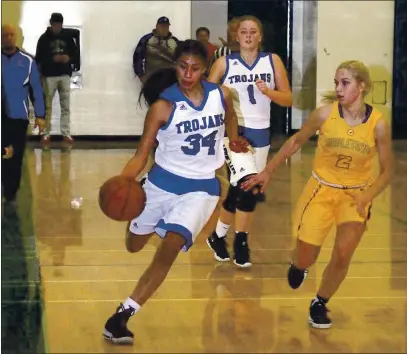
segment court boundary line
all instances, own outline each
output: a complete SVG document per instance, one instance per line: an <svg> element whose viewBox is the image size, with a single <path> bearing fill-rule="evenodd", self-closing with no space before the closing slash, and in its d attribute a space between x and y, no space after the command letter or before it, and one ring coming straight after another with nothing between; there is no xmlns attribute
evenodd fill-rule
<svg viewBox="0 0 407 354"><path fill-rule="evenodd" d="M167 278L165 281L166 283L171 282L180 282L191 281L195 282L200 281L217 281L221 282L241 280L286 280L286 277L262 277L258 276L249 278L246 274L242 274L242 277L237 279L232 277L228 278L218 278L214 279L202 278ZM45 284L46 283L62 284L67 283L110 283L115 282L124 283L133 282L137 283L140 279L94 279L62 280L57 280L53 279L49 280L44 279L41 281ZM370 277L358 276L352 276L350 277L346 277L346 281L348 279L358 280L356 279L378 280L383 279L407 279L407 276L374 276ZM18 281L12 281L10 282L3 282L2 285L4 287L19 285L21 283ZM311 277L307 276L307 280L321 280L323 276ZM32 281L27 283L33 285L38 284L38 282Z"/></svg>
<svg viewBox="0 0 407 354"><path fill-rule="evenodd" d="M99 264L66 264L62 265L46 264L41 264L41 267L53 268L76 267L123 267L148 266L151 262L150 260L146 260L146 262L142 263L121 263ZM386 261L381 260L367 261L352 260L352 264L402 264L407 263L407 260L394 260ZM271 266L282 265L286 266L291 263L291 259L288 259L284 261L266 262L255 262L256 266ZM212 262L193 263L183 262L183 263L179 261L178 263L174 263L174 266L192 267L203 266L208 266L215 264ZM319 261L313 264L315 266L329 264L329 260L326 261Z"/></svg>
<svg viewBox="0 0 407 354"><path fill-rule="evenodd" d="M51 254L64 253L75 253L98 252L121 252L130 253L126 249L122 249L85 249L77 250L71 249L67 250L55 251ZM407 247L399 247L401 248L393 247L360 247L355 251L366 250L386 250L407 251ZM292 251L292 248L249 248L253 251ZM194 248L194 252L204 252L202 251L208 252L209 249L203 247L201 248ZM332 251L334 247L325 247L320 250ZM143 249L142 252L152 252L157 250L153 249L148 248L149 249ZM44 250L40 250L40 252L49 252L45 248Z"/></svg>
<svg viewBox="0 0 407 354"><path fill-rule="evenodd" d="M99 239L109 240L113 239L117 239L120 237L116 236L106 237L100 236L94 235L96 236L66 236L58 238L60 239ZM295 239L290 233L282 234L265 234L261 233L257 234L255 233L251 233L252 237L259 237L282 238L286 238ZM394 233L390 232L391 233L366 233L365 232L364 237L378 236L403 236L407 235L407 232L398 232ZM55 240L55 237L49 236L43 236L45 237L41 237L41 239L50 239ZM122 235L124 233L122 229L121 231ZM200 238L199 235L198 238Z"/></svg>
<svg viewBox="0 0 407 354"><path fill-rule="evenodd" d="M216 301L220 302L229 301L251 301L256 300L260 301L265 300L291 300L300 301L309 300L313 295L305 297L275 297L271 296L253 297L236 297L220 298L216 298ZM335 301L340 300L407 300L407 295L405 296L369 296L363 296L359 297L353 296L335 296ZM85 300L73 299L71 300L45 300L45 304L84 303L100 303L123 302L123 299L91 299ZM180 302L195 302L210 301L215 299L207 296L202 298L171 298L149 299L149 303L154 302L169 302L173 301ZM34 303L29 301L2 301L3 304L20 303Z"/></svg>

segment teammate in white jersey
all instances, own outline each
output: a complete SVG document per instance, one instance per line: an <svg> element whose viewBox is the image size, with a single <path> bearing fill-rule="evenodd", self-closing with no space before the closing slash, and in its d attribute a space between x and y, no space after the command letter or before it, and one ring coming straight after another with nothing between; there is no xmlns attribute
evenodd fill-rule
<svg viewBox="0 0 407 354"><path fill-rule="evenodd" d="M214 252L216 261L229 261L230 257L227 249L226 236L235 214L234 263L241 267L251 267L250 252L247 240L252 216L257 202L256 190L247 192L243 191L240 187L245 178L264 169L266 165L270 144L270 105L271 101L285 107L292 106L292 95L285 67L278 55L259 51L263 33L261 23L255 16L242 16L237 31L237 39L240 44L240 52L231 54L216 61L207 80L216 83L220 82L231 89L235 111L238 115L239 127L239 134L246 138L252 147L253 153L250 159L246 154L236 155L226 149L226 161L229 167L231 184L222 208L216 229L206 241Z"/></svg>
<svg viewBox="0 0 407 354"><path fill-rule="evenodd" d="M140 216L129 223L129 230L126 237L126 247L129 252L139 252L154 233L158 234L163 240L158 248L151 264L142 276L133 292L107 321L103 333L105 338L119 344L133 342L133 333L127 329L127 320L142 307L162 283L180 251L187 251L212 214L218 202L220 193L220 185L215 176L215 170L224 164L223 142L225 130L230 141L230 149L237 153L247 151L247 142L238 136L237 119L229 89L201 80L206 68L207 58L206 50L202 43L194 40L188 40L179 44L174 54L177 69L164 69L154 74L145 82L141 93L150 107L145 120L144 131L137 152L124 168L122 175L136 179L146 166L148 155L157 139L159 143L155 156L155 163L144 179L143 185L147 199L146 207Z"/></svg>

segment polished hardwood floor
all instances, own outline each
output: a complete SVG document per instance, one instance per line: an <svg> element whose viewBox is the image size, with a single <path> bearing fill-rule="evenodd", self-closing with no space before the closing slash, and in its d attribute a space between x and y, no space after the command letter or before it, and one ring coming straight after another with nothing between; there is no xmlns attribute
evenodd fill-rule
<svg viewBox="0 0 407 354"><path fill-rule="evenodd" d="M105 320L128 295L151 260L159 240L155 238L140 254L128 254L123 246L125 225L104 217L98 206L98 188L108 178L119 173L134 151L130 149L70 148L57 145L45 150L31 144L27 154L27 172L32 195L32 233L26 233L26 239L35 242L27 258L39 259L41 276L40 286L43 312L41 325L46 351L50 353L204 353L307 353L399 353L407 350L407 142L399 141L394 144L397 160L396 173L391 185L375 202L369 227L354 257L348 277L329 304L334 326L328 330L312 330L307 323L309 302L314 296L332 249L334 229L327 240L316 265L312 267L305 285L297 291L290 290L286 281L286 272L294 240L291 235L291 213L300 192L309 177L315 144L311 143L278 170L268 188L266 202L258 205L250 238L253 268L241 271L231 264L217 264L204 239L214 228L217 218L216 212L189 252L179 256L167 279L151 300L130 320L129 327L135 334L135 344L131 346L114 346L104 341L101 334ZM84 203L78 208L72 207L71 202L80 196ZM6 288L14 284L12 279L2 283ZM20 211L20 218L31 211Z"/></svg>

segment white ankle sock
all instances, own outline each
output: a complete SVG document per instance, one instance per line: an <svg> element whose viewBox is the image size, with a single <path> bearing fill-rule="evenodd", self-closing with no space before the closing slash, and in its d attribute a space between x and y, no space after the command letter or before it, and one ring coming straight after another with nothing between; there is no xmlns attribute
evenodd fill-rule
<svg viewBox="0 0 407 354"><path fill-rule="evenodd" d="M123 304L124 309L129 309L127 308L132 307L134 309L134 313L138 312L140 310L141 306L139 304L129 297L128 297ZM123 311L120 308L119 312Z"/></svg>
<svg viewBox="0 0 407 354"><path fill-rule="evenodd" d="M221 238L225 237L230 227L230 225L224 224L219 219L216 228L216 233L219 238Z"/></svg>

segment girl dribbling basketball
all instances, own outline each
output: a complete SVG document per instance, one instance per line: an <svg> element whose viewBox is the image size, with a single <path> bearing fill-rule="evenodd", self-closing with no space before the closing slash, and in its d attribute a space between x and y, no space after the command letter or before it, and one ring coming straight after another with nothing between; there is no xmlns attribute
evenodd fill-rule
<svg viewBox="0 0 407 354"><path fill-rule="evenodd" d="M215 170L224 164L223 141L225 130L230 141L230 149L235 152L247 152L247 144L244 139L238 137L236 114L231 101L230 91L226 88L201 80L206 69L207 55L205 48L199 41L188 40L179 44L174 55L176 69L165 69L152 74L144 84L142 91L147 103L150 107L145 120L144 130L138 150L123 170L122 175L129 177L136 178L146 166L148 155L157 139L158 145L155 155L155 164L148 173L143 186L147 197L147 202L142 214L130 223L125 246L129 252L139 252L154 233L163 239L155 254L153 261L142 276L133 292L107 321L103 333L104 337L114 343L132 343L134 337L127 327L127 322L146 302L160 286L181 250L187 251L212 214L218 202L220 193L220 185L215 176Z"/></svg>

